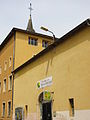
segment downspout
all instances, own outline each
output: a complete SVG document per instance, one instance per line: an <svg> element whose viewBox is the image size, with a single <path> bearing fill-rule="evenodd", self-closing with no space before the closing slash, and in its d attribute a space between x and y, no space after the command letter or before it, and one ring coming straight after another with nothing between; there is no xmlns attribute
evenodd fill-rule
<svg viewBox="0 0 90 120"><path fill-rule="evenodd" d="M14 90L14 73L12 73L12 120L13 120L13 102ZM12 71L14 71L15 58L15 43L16 35L16 31L14 31L14 40L13 53L13 66Z"/></svg>
<svg viewBox="0 0 90 120"><path fill-rule="evenodd" d="M14 40L13 53L13 72L14 70L15 58L15 42L16 34L16 30L14 33Z"/></svg>

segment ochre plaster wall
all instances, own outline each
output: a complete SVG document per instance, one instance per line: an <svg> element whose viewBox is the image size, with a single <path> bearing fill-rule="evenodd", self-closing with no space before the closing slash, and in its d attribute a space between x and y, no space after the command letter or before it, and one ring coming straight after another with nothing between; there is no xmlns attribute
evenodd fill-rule
<svg viewBox="0 0 90 120"><path fill-rule="evenodd" d="M38 53L44 49L42 46L42 39L45 40L49 41L50 43L52 40L45 38L43 38L38 36L26 34L20 32L16 32L16 36L15 47L15 68L19 67L21 65L31 58ZM34 38L38 40L38 45L37 46L31 45L28 44L28 39L29 37Z"/></svg>
<svg viewBox="0 0 90 120"><path fill-rule="evenodd" d="M11 101L11 108L12 110L12 90L8 90L8 83L9 77L11 74L11 72L13 68L13 50L14 42L13 44L14 38L13 36L12 36L9 41L0 52L0 64L2 69L1 72L0 76L1 86L0 101L0 120L2 119L7 120L7 119L10 120L12 119L12 111L11 111L11 115L9 118L8 115L8 102ZM3 105L2 106L3 102L5 102L5 115L6 116L2 117L2 113L3 107L2 109ZM3 92L3 84L5 78L6 80L6 92ZM8 69L4 70L5 65L4 64L6 60L7 62L7 68ZM11 66L9 66L9 60L11 56Z"/></svg>
<svg viewBox="0 0 90 120"><path fill-rule="evenodd" d="M17 73L15 74L14 87L14 111L16 107L21 107L25 108L25 105L28 105L29 109L29 113L38 113L40 108L39 109L38 97L41 92L45 90L47 90L51 92L54 92L53 97L53 103L52 107L53 111L67 111L70 109L69 98L74 98L75 104L74 102L75 108L75 110L90 110L90 95L88 91L90 91L90 28L87 27L79 32L78 32L67 40L62 43L55 48L54 48L49 52L27 66L25 67ZM53 84L51 86L43 88L44 89L37 89L36 83L41 80L52 75L53 80Z"/></svg>

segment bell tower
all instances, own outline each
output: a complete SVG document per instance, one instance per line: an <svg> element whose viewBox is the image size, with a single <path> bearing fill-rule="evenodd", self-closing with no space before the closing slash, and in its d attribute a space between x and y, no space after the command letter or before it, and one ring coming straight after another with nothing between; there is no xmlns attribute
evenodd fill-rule
<svg viewBox="0 0 90 120"><path fill-rule="evenodd" d="M30 32L35 32L34 28L33 30L32 18L31 13L33 9L32 8L32 4L30 2L30 8L29 6L30 14L28 23L27 28L26 30Z"/></svg>

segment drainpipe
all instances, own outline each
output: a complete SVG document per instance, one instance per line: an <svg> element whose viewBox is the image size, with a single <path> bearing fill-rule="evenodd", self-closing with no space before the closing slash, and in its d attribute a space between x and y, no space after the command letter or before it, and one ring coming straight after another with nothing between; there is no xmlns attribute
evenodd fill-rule
<svg viewBox="0 0 90 120"><path fill-rule="evenodd" d="M13 70L14 70L15 58L15 44L16 32L14 30L14 40L13 53Z"/></svg>
<svg viewBox="0 0 90 120"><path fill-rule="evenodd" d="M12 71L14 71L15 58L15 43L16 35L16 31L14 31L14 40L13 53L13 66ZM12 120L13 120L13 102L14 90L14 73L12 73L12 77L13 75L12 79L13 83L12 81Z"/></svg>

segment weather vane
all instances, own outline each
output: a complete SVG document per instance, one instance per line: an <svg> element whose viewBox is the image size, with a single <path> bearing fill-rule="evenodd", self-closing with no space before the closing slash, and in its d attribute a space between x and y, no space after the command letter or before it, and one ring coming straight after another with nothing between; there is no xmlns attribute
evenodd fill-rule
<svg viewBox="0 0 90 120"><path fill-rule="evenodd" d="M32 10L32 5L30 1L30 8L29 6L30 13L30 17L31 15L31 13L33 9Z"/></svg>

